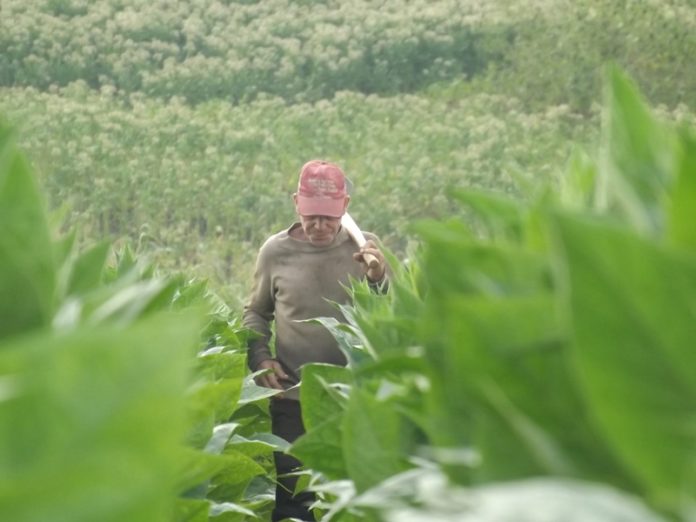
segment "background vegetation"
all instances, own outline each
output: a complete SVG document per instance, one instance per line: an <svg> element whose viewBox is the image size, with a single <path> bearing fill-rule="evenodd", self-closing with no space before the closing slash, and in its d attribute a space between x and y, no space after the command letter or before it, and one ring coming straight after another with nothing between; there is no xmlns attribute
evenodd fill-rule
<svg viewBox="0 0 696 522"><path fill-rule="evenodd" d="M265 238L294 219L290 201L299 168L308 158L323 157L340 163L355 183L353 212L364 228L377 232L394 254L395 280L388 297L375 296L359 285L345 326L328 323L351 361L347 368L312 366L305 370L302 390L308 434L290 449L310 466L304 480L317 491L324 520L566 520L619 521L694 520L693 368L695 137L686 127L696 122L696 8L688 0L464 2L282 2L3 1L0 8L0 110L17 129L16 140L31 158L40 190L6 128L0 131L0 478L1 519L118 520L240 521L267 518L273 479L270 452L288 446L267 434L266 391L256 388L244 370L244 333L235 314L244 299L256 251ZM608 60L630 73L654 109L648 112L631 83L618 72L604 73ZM144 255L157 263L158 272L141 260Z"/></svg>
<svg viewBox="0 0 696 522"><path fill-rule="evenodd" d="M612 59L635 77L650 100L672 119L693 119L695 87L696 19L689 2L526 1L522 2L218 2L6 1L0 23L0 110L20 126L20 139L38 170L52 208L62 208L66 226L78 225L85 238L125 238L153 255L162 266L185 268L207 277L235 308L245 295L256 249L267 235L287 225L293 216L289 201L299 168L308 158L323 157L340 163L355 183L354 213L364 228L376 231L390 248L403 255L410 241L409 224L419 217L443 218L459 211L445 196L449 186L476 186L524 196L528 187L549 180L568 156L572 143L592 145L596 140L602 64Z"/></svg>

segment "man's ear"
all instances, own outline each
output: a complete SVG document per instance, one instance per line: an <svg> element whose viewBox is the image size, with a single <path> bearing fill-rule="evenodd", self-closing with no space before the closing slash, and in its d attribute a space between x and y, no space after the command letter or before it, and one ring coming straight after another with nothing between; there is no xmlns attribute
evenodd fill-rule
<svg viewBox="0 0 696 522"><path fill-rule="evenodd" d="M297 193L294 193L292 196L295 208L296 213L299 215L299 211L297 206L298 204Z"/></svg>
<svg viewBox="0 0 696 522"><path fill-rule="evenodd" d="M344 210L343 208L344 213L346 212L350 202L350 196L347 195L345 198L344 203Z"/></svg>

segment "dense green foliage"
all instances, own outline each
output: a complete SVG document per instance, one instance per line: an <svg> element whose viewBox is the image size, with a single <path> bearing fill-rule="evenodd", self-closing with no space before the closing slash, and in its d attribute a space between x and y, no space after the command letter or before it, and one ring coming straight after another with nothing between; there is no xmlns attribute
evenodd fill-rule
<svg viewBox="0 0 696 522"><path fill-rule="evenodd" d="M332 0L294 2L286 0L256 1L100 1L58 0L31 2L5 0L0 28L0 69L3 86L32 86L43 90L81 80L95 90L135 92L166 99L177 95L193 103L214 99L249 101L264 92L293 102L326 99L343 90L387 94L410 92L441 80L484 77L525 93L523 97L549 104L568 103L577 108L588 108L599 88L598 65L609 59L615 60L643 82L657 101L696 103L693 87L696 77L691 61L696 49L696 18L688 1L527 0L523 1L390 0L383 2L356 0L348 3ZM495 74L510 66L512 74Z"/></svg>
<svg viewBox="0 0 696 522"><path fill-rule="evenodd" d="M478 191L461 191L457 198L474 212L478 227L459 221L421 223L418 228L424 244L417 262L400 270L388 296L375 296L361 286L354 290L356 306L344 308L348 326L323 321L335 334L350 361L348 369L316 364L306 368L300 393L309 430L290 449L318 473L312 477L317 490L325 496L328 520L563 520L620 521L693 520L696 494L693 472L696 440L691 420L696 412L693 347L696 252L692 225L696 216L696 134L692 131L675 131L652 118L625 77L613 72L602 133L603 155L599 162L577 160L566 170L561 192L543 191L528 204ZM635 500L640 496L653 508L653 513Z"/></svg>
<svg viewBox="0 0 696 522"><path fill-rule="evenodd" d="M110 1L83 3L69 1L28 4L24 2L8 2L2 38L0 45L7 49L2 64L7 71L5 85L29 85L41 88L83 80L95 89L107 87L159 97L181 96L194 103L221 97L234 102L252 99L262 92L297 101L317 101L344 89L368 92L400 92L413 90L433 81L477 73L486 66L488 48L479 41L489 36L496 39L496 20L509 17L498 1L487 7L473 5L468 8L455 1L425 2L391 2L384 5L368 1L342 2L291 2L285 0L265 2L156 2L138 1L121 4ZM476 24L489 14L487 24Z"/></svg>
<svg viewBox="0 0 696 522"><path fill-rule="evenodd" d="M516 25L515 39L503 61L502 69L486 77L492 92L506 92L527 101L533 107L566 103L583 113L598 101L602 83L602 64L611 61L619 65L638 81L641 89L653 103L663 103L673 106L682 102L694 109L696 91L693 87L696 80L696 69L691 58L696 51L696 9L692 2L677 0L618 0L610 2L602 0L556 1L547 2L542 16L534 17L533 21Z"/></svg>
<svg viewBox="0 0 696 522"><path fill-rule="evenodd" d="M3 0L0 4L0 114L7 115L32 166L17 151L5 126L0 135L0 520L232 522L267 518L274 480L270 452L288 445L268 434L267 391L256 387L245 369L245 333L236 318L261 241L294 219L290 199L300 165L316 156L340 163L355 183L351 209L364 229L376 231L393 255L394 278L389 295L377 296L358 284L346 326L324 320L350 359L348 368L315 365L305 368L301 391L308 434L289 449L308 464L304 482L320 493L317 511L328 521L474 521L569 520L645 522L694 519L694 350L696 139L691 131L670 124L696 123L696 8L690 0L300 1ZM613 72L599 103L605 61L611 60L630 74L655 108L650 114L623 75ZM194 281L193 275L208 277L212 286Z"/></svg>
<svg viewBox="0 0 696 522"><path fill-rule="evenodd" d="M261 515L269 504L271 452L287 444L268 435L264 399L270 394L246 378L245 334L230 318L230 311L200 283L156 276L151 268L135 259L128 249L114 253L106 242L78 252L73 234L54 241L35 182L22 155L17 152L5 127L0 132L0 305L0 519L21 522L56 520L70 522L112 521L207 520L209 509L221 521L241 520L252 508Z"/></svg>
<svg viewBox="0 0 696 522"><path fill-rule="evenodd" d="M305 482L320 495L316 509L326 522L361 520L568 520L651 522L694 519L694 395L694 290L696 286L696 239L692 228L696 196L696 133L660 124L647 110L626 78L614 71L607 94L599 162L576 155L558 187L548 186L526 202L478 191L459 191L455 198L471 210L470 218L418 224L422 247L407 265L392 258L395 274L389 294L378 295L356 282L353 306L341 307L348 324L317 318L335 334L350 363L347 368L316 364L304 368L301 390L307 433L288 449L308 465ZM229 318L230 311L201 284L159 277L124 249L111 256L107 242L79 251L73 233L54 241L33 176L4 128L0 134L0 207L4 233L0 242L0 461L2 517L21 522L45 520L239 521L266 517L272 488L269 454L288 445L269 435L264 402L273 391L257 388L245 373L245 335Z"/></svg>

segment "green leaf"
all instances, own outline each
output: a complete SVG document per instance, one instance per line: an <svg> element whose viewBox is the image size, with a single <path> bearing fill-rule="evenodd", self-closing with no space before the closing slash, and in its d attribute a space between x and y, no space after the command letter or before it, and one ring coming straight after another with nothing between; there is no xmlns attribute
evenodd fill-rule
<svg viewBox="0 0 696 522"><path fill-rule="evenodd" d="M479 223L483 225L488 237L517 238L521 237L525 208L518 202L502 195L472 190L458 190L453 192L454 197L473 210Z"/></svg>
<svg viewBox="0 0 696 522"><path fill-rule="evenodd" d="M187 447L181 449L176 460L179 466L176 475L177 480L176 485L177 492L188 492L206 482L226 468L231 463L227 459L221 458L220 455L209 453ZM194 495L187 493L187 496L203 496L202 494Z"/></svg>
<svg viewBox="0 0 696 522"><path fill-rule="evenodd" d="M265 472L263 468L253 460L240 452L230 451L219 455L188 448L179 457L180 468L177 475L177 489L182 492L189 490L211 479L215 479L215 484L236 484L248 482L254 477Z"/></svg>
<svg viewBox="0 0 696 522"><path fill-rule="evenodd" d="M0 339L21 333L50 324L53 312L53 298L56 280L52 246L46 214L36 183L24 158L15 148L7 129L1 126L0 132Z"/></svg>
<svg viewBox="0 0 696 522"><path fill-rule="evenodd" d="M349 367L359 367L366 362L374 359L368 352L362 342L355 327L340 321L332 317L321 317L307 320L309 322L319 324L326 328L333 336L336 340L339 348L346 358Z"/></svg>
<svg viewBox="0 0 696 522"><path fill-rule="evenodd" d="M216 382L206 381L199 382L190 390L187 405L190 428L188 439L193 446L200 448L204 447L210 439L215 424L228 421L236 407L241 393L242 381L241 377L221 380Z"/></svg>
<svg viewBox="0 0 696 522"><path fill-rule="evenodd" d="M12 375L17 385L18 395L0 403L0 494L3 500L3 518L17 522L38 522L48 520L59 522L120 521L153 522L166 520L175 491L175 474L184 425L182 404L190 349L196 342L199 320L189 315L154 317L124 329L113 325L82 329L59 336L36 335L4 348L0 355L0 375Z"/></svg>
<svg viewBox="0 0 696 522"><path fill-rule="evenodd" d="M581 210L585 210L590 208L595 189L597 174L597 170L596 165L592 162L588 156L579 149L575 148L572 154L566 171L561 178L560 196L560 201L564 208Z"/></svg>
<svg viewBox="0 0 696 522"><path fill-rule="evenodd" d="M423 321L426 330L423 336L430 339L424 353L431 365L432 399L428 405L430 430L433 441L437 446L452 447L473 443L483 456L482 462L474 471L478 480L497 480L518 478L527 474L569 469L561 449L544 450L557 443L563 444L578 431L567 411L577 411L578 402L568 384L568 374L559 344L558 328L550 297L541 295L524 297L493 298L461 295L452 295L432 302L431 310ZM470 475L467 466L458 472L459 481ZM548 432L547 441L540 444L536 433ZM498 393L493 393L490 382L498 384Z"/></svg>
<svg viewBox="0 0 696 522"><path fill-rule="evenodd" d="M240 398L239 399L239 405L245 405L264 400L277 395L283 392L280 390L270 388L256 385L253 377L257 374L263 372L255 372L255 373L247 376L244 380Z"/></svg>
<svg viewBox="0 0 696 522"><path fill-rule="evenodd" d="M223 503L215 503L210 506L210 520L217 522L242 522L249 519L247 517L257 518L253 512L241 505L229 502Z"/></svg>
<svg viewBox="0 0 696 522"><path fill-rule="evenodd" d="M402 452L402 422L392 403L385 401L380 401L368 393L358 388L354 388L342 423L343 439L343 451L349 476L353 480L358 491L364 491L392 475L407 469L406 456Z"/></svg>
<svg viewBox="0 0 696 522"><path fill-rule="evenodd" d="M220 458L226 461L227 464L220 473L214 477L214 484L218 486L222 484L242 484L249 483L255 477L259 475L264 475L267 471L251 458L241 452L237 451L230 447L228 447Z"/></svg>
<svg viewBox="0 0 696 522"><path fill-rule="evenodd" d="M668 231L669 238L673 244L687 248L692 252L696 252L696 211L696 160L696 138L693 134L685 132L680 136L681 151L676 171L676 178L668 205L669 216Z"/></svg>
<svg viewBox="0 0 696 522"><path fill-rule="evenodd" d="M661 235L665 228L666 220L662 203L667 193L667 187L671 184L675 158L675 142L673 132L655 120L641 99L634 84L616 68L610 68L603 119L602 160L599 173L597 199L600 209L610 211L631 225L634 229L646 234Z"/></svg>
<svg viewBox="0 0 696 522"><path fill-rule="evenodd" d="M128 243L118 252L116 252L117 265L115 273L115 277L124 277L127 273L137 269L137 261L132 249Z"/></svg>
<svg viewBox="0 0 696 522"><path fill-rule="evenodd" d="M72 231L55 241L53 250L55 261L55 266L60 267L67 264L75 246L76 236L75 231Z"/></svg>
<svg viewBox="0 0 696 522"><path fill-rule="evenodd" d="M304 465L325 474L329 479L342 479L348 476L343 451L342 414L334 414L322 423L315 426L297 439L292 445L289 452L302 461Z"/></svg>
<svg viewBox="0 0 696 522"><path fill-rule="evenodd" d="M427 247L424 254L424 272L428 274L428 282L431 293L437 295L450 295L456 292L467 293L477 293L494 296L536 293L541 288L550 286L550 277L546 260L537 253L530 252L518 246L505 244L499 245L469 239L449 226L420 228L427 243Z"/></svg>
<svg viewBox="0 0 696 522"><path fill-rule="evenodd" d="M148 279L120 289L109 297L94 310L90 317L92 323L112 321L127 323L133 321L149 312L163 307L170 302L175 289L173 283L163 279Z"/></svg>
<svg viewBox="0 0 696 522"><path fill-rule="evenodd" d="M76 294L78 295L92 290L100 284L107 256L111 248L109 242L105 241L92 247L79 255L73 263L67 290L68 295Z"/></svg>
<svg viewBox="0 0 696 522"><path fill-rule="evenodd" d="M193 306L205 301L208 289L206 281L194 281L180 284L174 300L174 304L177 308L182 309Z"/></svg>
<svg viewBox="0 0 696 522"><path fill-rule="evenodd" d="M208 522L208 511L210 508L210 501L188 498L178 498L174 506L174 513L173 517L174 522Z"/></svg>
<svg viewBox="0 0 696 522"><path fill-rule="evenodd" d="M405 354L389 354L372 363L364 365L354 373L361 378L372 378L390 375L395 375L406 374L410 375L417 374L426 374L428 370L427 362L423 358L422 348L410 347L410 351Z"/></svg>
<svg viewBox="0 0 696 522"><path fill-rule="evenodd" d="M427 340L423 353L430 366L429 373L431 388L426 396L427 430L433 444L447 448L471 444L483 456L479 466L447 467L448 473L459 482L506 480L542 473L570 473L624 484L623 477L601 439L588 421L587 412L568 365L566 341L553 295L542 287L534 293L527 291L505 296L474 295L447 289L443 282L433 287L437 294L426 300L426 312L422 317L420 338Z"/></svg>
<svg viewBox="0 0 696 522"><path fill-rule="evenodd" d="M198 360L200 373L205 375L211 380L216 380L230 378L243 378L246 374L246 355L229 352L209 352L207 351L199 356Z"/></svg>
<svg viewBox="0 0 696 522"><path fill-rule="evenodd" d="M528 479L523 481L487 485L473 489L469 498L470 508L464 517L456 519L465 522L518 522L524 520L583 520L595 522L665 522L665 519L649 509L639 499L604 485L569 480L551 479Z"/></svg>
<svg viewBox="0 0 696 522"><path fill-rule="evenodd" d="M343 411L347 401L331 390L337 386L345 387L351 385L353 380L350 370L344 367L320 363L313 363L304 366L302 370L302 382L300 388L300 398L302 406L302 414L304 426L308 431L321 424L327 419Z"/></svg>
<svg viewBox="0 0 696 522"><path fill-rule="evenodd" d="M184 498L176 499L174 514L172 518L174 522L208 522L209 511L210 503L206 500Z"/></svg>
<svg viewBox="0 0 696 522"><path fill-rule="evenodd" d="M459 487L448 484L444 476L436 470L419 469L409 471L393 477L355 499L352 504L364 508L372 508L382 513L379 519L391 522L415 522L435 520L442 522L524 522L547 521L635 522L667 522L664 518L652 511L640 500L619 490L599 484L575 480L538 478L497 483L470 488Z"/></svg>
<svg viewBox="0 0 696 522"><path fill-rule="evenodd" d="M260 456L270 456L273 451L283 452L289 449L290 445L287 441L270 433L260 433L248 438L235 435L230 439L229 446L233 450L252 458L256 458Z"/></svg>
<svg viewBox="0 0 696 522"><path fill-rule="evenodd" d="M482 391L490 404L507 423L506 428L514 434L517 440L523 444L524 450L532 459L539 468L550 474L571 476L575 471L575 467L560 445L559 441L516 406L511 398L506 396L501 386L497 386L495 382L491 381L482 383ZM496 458L492 451L486 456ZM487 461L484 465L488 465Z"/></svg>
<svg viewBox="0 0 696 522"><path fill-rule="evenodd" d="M205 452L213 454L221 454L224 450L234 432L239 425L235 423L217 424L213 430L213 434L205 447Z"/></svg>
<svg viewBox="0 0 696 522"><path fill-rule="evenodd" d="M562 216L558 220L559 238L569 282L564 294L570 311L574 336L574 359L580 380L597 421L613 450L635 476L662 505L675 509L685 497L694 500L696 491L684 489L683 477L696 460L696 355L692 342L696 336L696 259L683 257L624 231L599 222Z"/></svg>

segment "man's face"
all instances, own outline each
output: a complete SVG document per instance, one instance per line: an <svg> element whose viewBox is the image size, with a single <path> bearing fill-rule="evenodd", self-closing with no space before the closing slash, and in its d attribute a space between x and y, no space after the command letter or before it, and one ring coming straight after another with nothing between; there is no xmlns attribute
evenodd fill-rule
<svg viewBox="0 0 696 522"><path fill-rule="evenodd" d="M341 219L333 217L317 215L307 216L299 215L300 223L307 239L312 244L318 246L325 246L331 244L340 230L341 224Z"/></svg>

